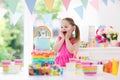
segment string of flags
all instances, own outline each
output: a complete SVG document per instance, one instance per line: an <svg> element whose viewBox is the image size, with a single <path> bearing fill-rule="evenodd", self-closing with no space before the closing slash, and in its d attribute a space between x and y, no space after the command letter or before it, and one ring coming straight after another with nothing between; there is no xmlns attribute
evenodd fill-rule
<svg viewBox="0 0 120 80"><path fill-rule="evenodd" d="M10 24L15 26L18 21L22 15L21 13L16 12L10 16Z"/></svg>
<svg viewBox="0 0 120 80"><path fill-rule="evenodd" d="M81 0L81 2L84 8L86 8L88 4L88 0Z"/></svg>
<svg viewBox="0 0 120 80"><path fill-rule="evenodd" d="M112 2L113 4L117 1L115 0L89 0L91 1L87 0L81 0L82 5L78 6L79 7L74 8L75 12L78 14L81 19L83 19L84 13L84 9L86 9L88 4L90 4L98 13L99 9L99 2L101 1L107 6L108 5L108 1ZM16 11L17 5L19 0L14 0L8 1L10 0L4 0L7 4L9 7L8 7L11 11L13 14L12 16L11 14L10 20L11 24L15 25L21 16L20 14L16 13ZM25 2L27 6L30 13L33 14L33 12L36 2L36 0L25 0ZM51 12L55 1L53 0L43 0L48 10ZM65 6L66 11L67 11L71 2L71 0L61 0L63 4L64 8ZM49 14L45 15L47 14L43 15L43 17L45 22L49 20L50 21L52 17L51 18L52 14L47 13ZM0 19L6 14L7 10L5 9L0 8ZM0 0L0 6L2 4L3 0ZM14 18L18 17L17 18L17 19Z"/></svg>
<svg viewBox="0 0 120 80"><path fill-rule="evenodd" d="M45 4L47 7L49 11L51 11L53 7L54 1L55 0L44 0Z"/></svg>
<svg viewBox="0 0 120 80"><path fill-rule="evenodd" d="M105 5L107 6L108 2L108 0L102 0Z"/></svg>
<svg viewBox="0 0 120 80"><path fill-rule="evenodd" d="M2 2L2 0L0 0L0 5Z"/></svg>
<svg viewBox="0 0 120 80"><path fill-rule="evenodd" d="M15 13L17 6L19 0L4 0L5 2L6 3L7 3L9 9L10 7L10 10L14 13Z"/></svg>
<svg viewBox="0 0 120 80"><path fill-rule="evenodd" d="M31 14L32 14L32 12L34 8L36 1L37 0L25 0L27 6Z"/></svg>
<svg viewBox="0 0 120 80"><path fill-rule="evenodd" d="M69 5L71 1L72 0L62 0L64 6L67 11L69 6Z"/></svg>
<svg viewBox="0 0 120 80"><path fill-rule="evenodd" d="M0 19L6 14L7 10L3 8L0 8Z"/></svg>
<svg viewBox="0 0 120 80"><path fill-rule="evenodd" d="M94 9L95 8L96 11L99 11L99 0L93 0L91 2L90 0L91 7L92 5Z"/></svg>
<svg viewBox="0 0 120 80"><path fill-rule="evenodd" d="M80 7L76 7L75 10L82 20L83 18L83 6L78 6Z"/></svg>

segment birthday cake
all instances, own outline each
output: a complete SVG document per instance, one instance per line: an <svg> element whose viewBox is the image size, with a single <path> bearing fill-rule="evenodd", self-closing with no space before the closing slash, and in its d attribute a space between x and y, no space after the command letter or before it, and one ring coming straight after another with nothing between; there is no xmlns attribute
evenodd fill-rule
<svg viewBox="0 0 120 80"><path fill-rule="evenodd" d="M34 31L34 49L31 54L32 56L32 64L29 65L29 75L33 75L31 76L38 75L52 75L56 76L57 74L57 76L63 74L63 69L59 67L60 66L54 64L54 61L55 55L54 51L50 51L50 39L52 34L51 33L50 29L48 27L44 26L41 26L37 27Z"/></svg>
<svg viewBox="0 0 120 80"><path fill-rule="evenodd" d="M49 50L50 46L50 44L51 32L49 28L45 26L41 26L37 27L34 31L34 42L35 50L41 50L39 51Z"/></svg>

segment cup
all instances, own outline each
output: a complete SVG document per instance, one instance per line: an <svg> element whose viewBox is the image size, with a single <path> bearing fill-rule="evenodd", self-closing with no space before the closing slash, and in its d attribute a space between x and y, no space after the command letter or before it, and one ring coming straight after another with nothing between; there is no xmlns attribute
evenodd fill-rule
<svg viewBox="0 0 120 80"><path fill-rule="evenodd" d="M97 74L102 74L103 72L103 65L97 65Z"/></svg>

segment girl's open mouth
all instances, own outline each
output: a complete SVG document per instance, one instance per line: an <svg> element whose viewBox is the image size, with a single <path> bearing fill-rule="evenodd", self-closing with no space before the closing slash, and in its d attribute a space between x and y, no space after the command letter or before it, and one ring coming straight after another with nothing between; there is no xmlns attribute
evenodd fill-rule
<svg viewBox="0 0 120 80"><path fill-rule="evenodd" d="M65 31L63 32L64 36L67 32Z"/></svg>

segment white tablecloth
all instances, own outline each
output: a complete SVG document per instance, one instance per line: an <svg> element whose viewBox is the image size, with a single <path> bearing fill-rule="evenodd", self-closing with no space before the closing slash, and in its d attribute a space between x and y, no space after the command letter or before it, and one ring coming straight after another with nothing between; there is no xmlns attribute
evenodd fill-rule
<svg viewBox="0 0 120 80"><path fill-rule="evenodd" d="M61 76L29 76L27 72L27 70L22 70L17 74L7 74L3 73L1 69L0 70L0 80L120 80L120 76L114 76L110 74L104 73L105 74L101 74L94 76L86 76L82 74L75 75L74 72L68 71L64 71L64 74Z"/></svg>

